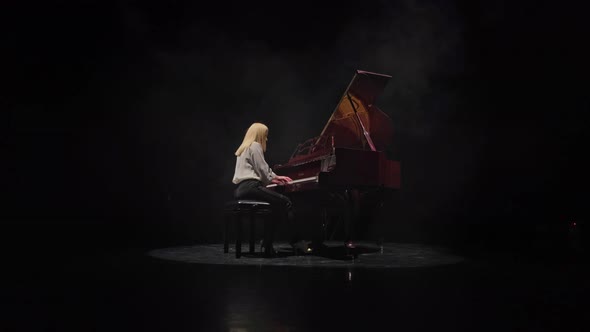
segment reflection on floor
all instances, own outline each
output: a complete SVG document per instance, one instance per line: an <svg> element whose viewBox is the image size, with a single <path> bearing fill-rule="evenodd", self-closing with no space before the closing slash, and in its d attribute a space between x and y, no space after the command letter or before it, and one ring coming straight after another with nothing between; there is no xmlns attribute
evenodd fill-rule
<svg viewBox="0 0 590 332"><path fill-rule="evenodd" d="M465 259L439 248L416 244L385 244L383 255L378 249L360 254L354 263L350 260L329 261L326 257L288 257L267 260L257 257L242 257L238 262L231 253L222 255L219 244L144 250L88 250L82 247L73 247L58 251L38 250L4 265L2 289L3 318L0 322L0 331L302 331L548 331L586 331L590 323L586 310L590 294L588 265L578 261L535 261L499 255ZM218 264L221 256L225 263Z"/></svg>

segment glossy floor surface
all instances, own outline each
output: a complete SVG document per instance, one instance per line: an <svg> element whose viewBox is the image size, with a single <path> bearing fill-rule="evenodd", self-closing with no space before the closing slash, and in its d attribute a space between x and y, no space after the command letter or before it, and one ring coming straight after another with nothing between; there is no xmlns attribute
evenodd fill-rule
<svg viewBox="0 0 590 332"><path fill-rule="evenodd" d="M305 267L274 264L205 264L153 257L154 251L166 252L167 248L107 250L73 247L54 250L35 248L5 261L3 274L1 331L331 331L587 331L590 326L590 295L588 266L582 260L530 258L508 254L471 255L451 264L402 265L376 268L354 268L320 263ZM194 258L196 246L188 246L190 250ZM416 257L407 257L408 261L421 259ZM415 249L421 245L407 245ZM408 255L416 251L406 250Z"/></svg>

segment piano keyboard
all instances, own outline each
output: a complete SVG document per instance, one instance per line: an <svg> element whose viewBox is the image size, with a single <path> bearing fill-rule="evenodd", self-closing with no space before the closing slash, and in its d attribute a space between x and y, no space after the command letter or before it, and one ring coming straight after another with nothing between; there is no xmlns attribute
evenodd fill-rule
<svg viewBox="0 0 590 332"><path fill-rule="evenodd" d="M286 184L284 185L291 185L299 183L308 182L317 182L318 180L318 176L312 176L314 177L300 178L302 179L293 180L293 181ZM276 184L270 184L266 186L268 188L275 187L278 185Z"/></svg>

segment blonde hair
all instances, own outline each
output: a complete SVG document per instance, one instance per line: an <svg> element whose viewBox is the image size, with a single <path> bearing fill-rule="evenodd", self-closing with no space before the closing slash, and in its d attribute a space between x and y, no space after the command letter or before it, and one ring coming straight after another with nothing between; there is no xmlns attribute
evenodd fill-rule
<svg viewBox="0 0 590 332"><path fill-rule="evenodd" d="M253 142L257 142L261 144L264 152L266 151L266 143L268 135L268 127L261 123L253 123L247 131L245 135L242 143L235 153L236 156L240 156L245 149L249 147Z"/></svg>

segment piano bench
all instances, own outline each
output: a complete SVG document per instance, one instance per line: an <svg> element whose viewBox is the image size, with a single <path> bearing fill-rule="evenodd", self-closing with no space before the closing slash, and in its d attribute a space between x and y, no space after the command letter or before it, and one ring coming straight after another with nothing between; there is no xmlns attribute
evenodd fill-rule
<svg viewBox="0 0 590 332"><path fill-rule="evenodd" d="M256 227L256 218L261 216L264 221L265 238L266 236L266 231L273 229L267 224L271 221L272 211L269 202L250 200L234 200L226 203L224 213L225 226L224 227L224 253L229 253L229 228L231 224L235 225L236 232L235 249L236 258L241 258L242 221L247 218L249 221L250 232L249 233L249 253L255 253ZM265 247L265 250L270 249Z"/></svg>

